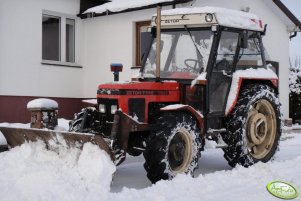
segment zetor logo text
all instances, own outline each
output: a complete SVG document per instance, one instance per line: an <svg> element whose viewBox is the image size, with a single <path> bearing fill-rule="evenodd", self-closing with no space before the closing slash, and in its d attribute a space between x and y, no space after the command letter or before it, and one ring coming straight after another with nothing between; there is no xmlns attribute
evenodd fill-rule
<svg viewBox="0 0 301 201"><path fill-rule="evenodd" d="M283 199L294 199L298 197L298 193L296 189L291 185L287 183L279 181L272 181L274 182L269 182L267 185L267 189L270 193L276 197Z"/></svg>

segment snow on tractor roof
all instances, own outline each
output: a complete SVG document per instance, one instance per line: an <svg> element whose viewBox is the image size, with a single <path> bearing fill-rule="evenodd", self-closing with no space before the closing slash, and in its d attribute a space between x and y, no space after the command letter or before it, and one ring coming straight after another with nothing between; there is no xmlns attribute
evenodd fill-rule
<svg viewBox="0 0 301 201"><path fill-rule="evenodd" d="M191 7L189 8L179 8L167 10L162 11L161 16L162 14L162 27L166 26L187 25L185 24L192 25L202 25L209 26L214 24L219 25L243 29L259 31L264 31L263 21L259 19L259 17L254 14L241 11L223 8L217 7ZM205 18L208 14L212 14L213 20L208 22ZM156 13L153 18L153 24L155 19Z"/></svg>

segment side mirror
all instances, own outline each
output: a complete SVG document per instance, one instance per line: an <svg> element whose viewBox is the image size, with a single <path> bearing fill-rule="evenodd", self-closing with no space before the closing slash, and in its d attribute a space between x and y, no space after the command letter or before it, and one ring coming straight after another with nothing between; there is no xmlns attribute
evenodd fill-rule
<svg viewBox="0 0 301 201"><path fill-rule="evenodd" d="M248 48L248 33L247 32L243 32L241 40L241 48L245 49Z"/></svg>

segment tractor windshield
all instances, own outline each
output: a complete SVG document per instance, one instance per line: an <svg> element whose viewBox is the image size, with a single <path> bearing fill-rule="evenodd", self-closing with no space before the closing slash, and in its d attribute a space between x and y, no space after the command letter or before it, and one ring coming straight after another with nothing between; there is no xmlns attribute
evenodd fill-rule
<svg viewBox="0 0 301 201"><path fill-rule="evenodd" d="M204 71L207 66L209 56L213 39L213 34L211 30L194 30L182 29L180 30L162 30L161 35L161 71L160 76L161 78L180 79L192 79L196 78L201 71ZM156 40L154 40L145 63L143 71L143 77L150 78L154 78L156 70Z"/></svg>

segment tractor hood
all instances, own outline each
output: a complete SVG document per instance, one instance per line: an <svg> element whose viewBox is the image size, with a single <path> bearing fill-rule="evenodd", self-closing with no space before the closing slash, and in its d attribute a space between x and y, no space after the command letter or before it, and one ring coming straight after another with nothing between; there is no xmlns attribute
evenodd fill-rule
<svg viewBox="0 0 301 201"><path fill-rule="evenodd" d="M166 82L115 82L103 84L98 85L97 97L101 97L105 95L136 95L140 96L153 95L162 95L166 94L171 91L179 91L179 83L175 81L170 81Z"/></svg>
<svg viewBox="0 0 301 201"><path fill-rule="evenodd" d="M147 123L149 116L149 105L153 105L157 103L163 105L161 104L180 103L180 86L178 82L174 81L164 82L116 82L104 84L99 85L97 93L98 104L99 104L106 108L105 111L110 111L109 115L114 113L114 110L112 113L112 104L116 109L115 105L126 114L133 117L136 116L138 117L138 121ZM111 116L111 120L113 120L113 116Z"/></svg>

